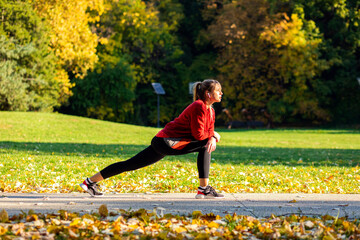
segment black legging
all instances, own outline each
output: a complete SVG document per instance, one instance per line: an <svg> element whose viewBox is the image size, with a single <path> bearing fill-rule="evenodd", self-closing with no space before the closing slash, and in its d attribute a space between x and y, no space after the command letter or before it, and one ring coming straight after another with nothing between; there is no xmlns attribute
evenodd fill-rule
<svg viewBox="0 0 360 240"><path fill-rule="evenodd" d="M158 137L154 137L152 140L151 145L133 157L125 161L115 163L108 166L100 171L101 174L104 179L117 175L123 172L134 170L153 164L165 157L167 155L181 155L194 152L198 152L197 163L199 178L208 178L209 174L211 154L207 152L205 146L208 140L207 139L200 141L192 141L181 150L177 150L173 149L166 144L163 138Z"/></svg>

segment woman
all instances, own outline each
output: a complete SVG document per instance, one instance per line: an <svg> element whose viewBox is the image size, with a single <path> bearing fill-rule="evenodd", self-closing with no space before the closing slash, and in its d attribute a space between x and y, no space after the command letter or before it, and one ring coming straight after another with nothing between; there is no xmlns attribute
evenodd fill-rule
<svg viewBox="0 0 360 240"><path fill-rule="evenodd" d="M211 156L211 152L216 149L216 144L220 139L220 135L214 131L215 116L215 112L212 106L213 103L221 101L222 94L221 86L218 81L209 79L195 83L193 92L194 102L187 107L180 115L180 116L166 125L151 141L151 145L133 157L125 161L115 163L108 166L91 177L86 179L80 186L92 196L99 196L103 195L99 190L97 183L98 182L123 172L134 170L150 165L162 159L167 155L180 155L194 152L198 152L197 163L200 184L196 197L197 199L208 198L223 198L224 196L218 193L209 185L209 173Z"/></svg>

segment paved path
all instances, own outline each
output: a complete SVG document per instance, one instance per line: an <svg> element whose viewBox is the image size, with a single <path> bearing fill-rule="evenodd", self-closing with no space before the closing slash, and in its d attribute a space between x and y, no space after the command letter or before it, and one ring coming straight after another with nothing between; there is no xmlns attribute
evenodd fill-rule
<svg viewBox="0 0 360 240"><path fill-rule="evenodd" d="M334 216L346 216L351 219L360 218L360 194L250 194L225 194L225 199L198 200L194 198L194 194L184 193L173 193L169 194L165 193L153 194L136 193L120 194L108 194L100 198L94 198L84 193L57 194L19 193L0 193L0 210L5 209L11 215L20 213L31 209L39 213L45 213L56 212L60 209L70 211L87 213L97 211L100 205L106 204L110 211L119 209L132 210L143 208L150 210L157 208L158 213L187 214L191 213L195 210L200 210L203 214L212 212L217 215L223 216L227 214L231 214L235 212L239 215L248 215L256 217L268 217L272 214L279 216L292 214L292 213L310 216L323 215L328 214Z"/></svg>

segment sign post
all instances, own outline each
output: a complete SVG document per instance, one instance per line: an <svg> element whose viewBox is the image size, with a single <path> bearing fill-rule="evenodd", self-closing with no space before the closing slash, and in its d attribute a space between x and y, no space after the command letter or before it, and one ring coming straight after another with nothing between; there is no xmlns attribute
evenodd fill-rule
<svg viewBox="0 0 360 240"><path fill-rule="evenodd" d="M158 117L157 122L157 126L159 129L160 125L160 97L158 96L163 95L165 95L165 92L161 84L159 83L152 83L152 87L153 87L155 92L157 95L157 117Z"/></svg>

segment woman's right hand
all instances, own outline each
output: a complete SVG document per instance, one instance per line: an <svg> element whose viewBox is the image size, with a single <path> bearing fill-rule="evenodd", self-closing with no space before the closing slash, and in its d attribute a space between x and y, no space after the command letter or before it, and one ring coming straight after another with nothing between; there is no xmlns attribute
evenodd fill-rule
<svg viewBox="0 0 360 240"><path fill-rule="evenodd" d="M206 148L208 153L210 153L216 149L216 142L215 138L211 137L208 141L206 145L205 144L205 148Z"/></svg>

